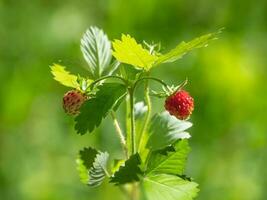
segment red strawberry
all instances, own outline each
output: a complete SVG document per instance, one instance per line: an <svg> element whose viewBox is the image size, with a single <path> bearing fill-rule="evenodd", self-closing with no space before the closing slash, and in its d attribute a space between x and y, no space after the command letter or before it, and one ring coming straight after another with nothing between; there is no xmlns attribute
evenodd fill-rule
<svg viewBox="0 0 267 200"><path fill-rule="evenodd" d="M70 115L75 115L79 114L79 110L82 104L87 100L87 96L79 91L75 90L71 90L66 93L63 98L63 107L66 113Z"/></svg>
<svg viewBox="0 0 267 200"><path fill-rule="evenodd" d="M169 96L165 101L165 108L170 114L175 116L177 118L182 120L186 119L191 115L193 110L194 110L194 102L193 98L189 95L189 93L183 90L180 90Z"/></svg>

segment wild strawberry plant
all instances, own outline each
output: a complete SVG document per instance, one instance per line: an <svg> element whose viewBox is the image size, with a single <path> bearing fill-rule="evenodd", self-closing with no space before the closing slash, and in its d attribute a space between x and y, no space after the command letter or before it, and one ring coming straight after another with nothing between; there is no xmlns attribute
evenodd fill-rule
<svg viewBox="0 0 267 200"><path fill-rule="evenodd" d="M194 101L188 92L183 89L187 81L186 80L177 86L169 85L164 81L150 75L151 69L157 66L176 61L192 50L198 48L207 46L208 42L215 39L219 32L207 34L187 42L182 42L173 49L166 53L161 53L157 45L141 44L137 43L135 39L129 35L122 35L121 39L110 42L106 34L100 29L96 27L90 27L81 38L81 51L87 63L88 74L84 77L71 74L63 66L56 64L50 67L55 80L72 89L63 96L63 107L66 112L74 117L76 132L81 135L93 132L109 114L112 117L115 129L121 144L123 156L109 166L109 152L97 150L93 147L86 147L79 152L77 160L77 168L79 172L81 181L89 186L95 187L100 185L107 178L110 183L119 186L129 199L135 200L139 199L156 200L190 200L197 196L198 190L198 184L184 174L187 157L190 149L188 139L192 136L186 131L193 125L188 120L194 108ZM152 106L151 96L165 99L161 107L166 110L151 117ZM126 127L124 131L116 116L116 112L124 101L126 105ZM135 102L136 90L143 84L144 101ZM150 90L150 81L156 82L162 86L162 91Z"/></svg>

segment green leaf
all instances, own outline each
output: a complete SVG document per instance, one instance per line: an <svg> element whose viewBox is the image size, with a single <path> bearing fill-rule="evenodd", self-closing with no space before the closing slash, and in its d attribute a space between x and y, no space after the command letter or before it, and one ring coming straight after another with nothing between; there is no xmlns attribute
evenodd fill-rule
<svg viewBox="0 0 267 200"><path fill-rule="evenodd" d="M81 50L85 59L88 64L89 68L88 68L90 75L93 79L96 79L104 75L108 75L112 73L118 66L118 62L111 63L112 54L111 53L111 44L106 34L100 29L96 27L90 27L85 33L82 38L81 41Z"/></svg>
<svg viewBox="0 0 267 200"><path fill-rule="evenodd" d="M90 169L89 174L89 186L99 186L103 181L106 176L108 176L107 168L107 164L109 156L110 155L106 152L100 152L100 153L96 155L93 165Z"/></svg>
<svg viewBox="0 0 267 200"><path fill-rule="evenodd" d="M79 152L79 155L77 159L76 160L77 165L77 169L79 173L80 179L82 183L87 184L89 183L89 171L91 167L92 167L96 156L98 152L98 151L90 147L89 148L85 148Z"/></svg>
<svg viewBox="0 0 267 200"><path fill-rule="evenodd" d="M199 190L197 187L198 185L197 183L186 180L183 179L177 176L164 174L159 174L157 175L156 175L145 177L142 183L143 191L146 200L191 200L195 198L196 197Z"/></svg>
<svg viewBox="0 0 267 200"><path fill-rule="evenodd" d="M50 66L51 70L51 72L53 75L55 80L59 82L60 83L65 86L70 87L77 89L79 89L80 85L77 80L78 77L74 75L70 74L70 72L66 71L64 66L62 66L58 64L52 64L54 65Z"/></svg>
<svg viewBox="0 0 267 200"><path fill-rule="evenodd" d="M126 35L122 34L121 40L116 40L112 43L114 51L113 50L113 55L118 61L138 67L148 70L151 68L153 63L157 60L157 56L151 54L148 50L143 48L142 45L137 43L136 40L129 35Z"/></svg>
<svg viewBox="0 0 267 200"><path fill-rule="evenodd" d="M139 68L134 68L136 67L126 64L122 64L124 65L121 65L119 69L120 75L123 78L129 82L133 83L138 77L139 76L140 76L143 71Z"/></svg>
<svg viewBox="0 0 267 200"><path fill-rule="evenodd" d="M101 152L89 147L90 148L85 148L79 152L79 156L76 161L77 165L77 169L79 173L81 182L90 186L99 186L107 175L108 175L106 167L107 167L107 163L109 155L107 152Z"/></svg>
<svg viewBox="0 0 267 200"><path fill-rule="evenodd" d="M116 109L118 106L117 102L120 102L120 99L124 96L126 92L126 88L124 85L116 83L104 83L104 84L98 87L98 90L95 96L86 101L82 106L80 110L80 114L75 118L76 125L75 123L75 128L77 131L77 133L82 135L89 131L90 132L92 132L95 128L99 126L103 118L105 118L109 112L109 111L113 109L116 104Z"/></svg>
<svg viewBox="0 0 267 200"><path fill-rule="evenodd" d="M185 167L188 154L190 150L190 148L187 140L180 140L173 145L174 146L169 146L162 150L154 151L149 158L147 167L146 174L154 174L161 173L177 175L183 175Z"/></svg>
<svg viewBox="0 0 267 200"><path fill-rule="evenodd" d="M151 150L157 150L162 149L178 140L179 139L186 139L191 137L189 133L185 132L185 130L191 127L192 123L183 120L179 120L173 116L172 116L166 111L159 114L157 114L152 118L149 129L149 138L146 147L150 149Z"/></svg>
<svg viewBox="0 0 267 200"><path fill-rule="evenodd" d="M218 32L212 33L207 34L194 39L188 42L182 42L173 49L167 53L162 55L158 57L157 62L156 60L155 65L157 65L161 63L173 62L183 57L183 55L184 55L197 48L206 47L210 41L217 39L218 34L222 33L220 29Z"/></svg>
<svg viewBox="0 0 267 200"><path fill-rule="evenodd" d="M122 184L139 181L139 175L142 175L142 172L139 166L141 164L141 160L139 154L134 154L127 160L126 160L125 164L120 166L119 170L115 172L110 181L111 183L115 183L117 185Z"/></svg>
<svg viewBox="0 0 267 200"><path fill-rule="evenodd" d="M146 113L148 108L144 103L145 102L141 101L136 103L135 102L134 109L135 119L137 120L144 117L145 113Z"/></svg>

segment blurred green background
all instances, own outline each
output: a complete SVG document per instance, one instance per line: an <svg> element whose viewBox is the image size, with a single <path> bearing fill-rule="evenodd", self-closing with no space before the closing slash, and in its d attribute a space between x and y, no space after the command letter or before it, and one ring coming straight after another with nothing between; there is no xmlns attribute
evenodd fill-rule
<svg viewBox="0 0 267 200"><path fill-rule="evenodd" d="M94 134L79 136L74 131L72 118L65 115L61 106L62 96L67 89L53 81L48 66L54 62L60 62L73 72L86 74L86 64L82 57L79 46L81 36L90 25L96 25L105 30L110 39L119 38L122 33L128 33L140 40L161 42L164 51L173 47L182 40L190 40L196 36L217 30L222 27L226 28L220 38L210 44L208 48L197 50L175 63L163 65L153 71L154 75L166 80L170 84L176 84L188 77L189 83L186 87L195 99L195 110L191 119L194 124L191 142L192 148L186 172L200 184L199 200L267 200L267 92L266 88L267 72L267 0L197 0L82 0L71 1L49 0L0 0L0 118L0 200L67 200L80 199L104 200L123 199L118 189L106 183L99 188L92 189L80 183L75 164L76 155L79 149L91 145L103 150L108 150L115 157L120 155L120 147L108 117L104 123ZM154 100L154 110L159 111L163 110L163 100Z"/></svg>

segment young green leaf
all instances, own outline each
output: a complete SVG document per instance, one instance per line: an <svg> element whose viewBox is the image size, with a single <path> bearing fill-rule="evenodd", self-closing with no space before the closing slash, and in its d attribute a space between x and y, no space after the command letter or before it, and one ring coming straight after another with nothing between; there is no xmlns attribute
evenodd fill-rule
<svg viewBox="0 0 267 200"><path fill-rule="evenodd" d="M152 152L150 157L149 158L147 166L146 174L154 174L161 173L177 175L182 175L184 174L184 170L186 163L187 158L190 148L187 140L179 140L179 141L174 144L174 145L166 147L165 149Z"/></svg>
<svg viewBox="0 0 267 200"><path fill-rule="evenodd" d="M89 186L99 186L107 175L108 177L109 175L107 171L107 164L109 156L110 155L106 152L101 152L96 155L93 165L90 169L89 174Z"/></svg>
<svg viewBox="0 0 267 200"><path fill-rule="evenodd" d="M89 68L88 68L90 75L93 79L96 79L104 75L108 75L112 73L118 66L118 62L111 63L112 54L111 53L111 44L106 34L100 29L96 27L90 27L85 33L82 38L81 41L81 50L85 59L88 64Z"/></svg>
<svg viewBox="0 0 267 200"><path fill-rule="evenodd" d="M98 90L95 96L86 101L82 106L80 110L80 114L75 118L76 125L75 123L75 128L77 131L77 133L82 135L86 133L87 132L92 132L95 128L99 126L103 118L105 118L111 109L113 109L116 104L116 109L118 106L117 102L120 102L120 99L125 96L126 91L126 87L124 85L116 83L104 83L104 84L98 87Z"/></svg>
<svg viewBox="0 0 267 200"><path fill-rule="evenodd" d="M141 164L141 160L139 154L134 154L127 160L126 161L124 165L120 166L119 170L115 172L110 181L111 183L115 183L117 185L133 182L139 181L139 175L142 175L142 172L139 166Z"/></svg>
<svg viewBox="0 0 267 200"><path fill-rule="evenodd" d="M80 85L77 80L79 78L76 76L69 73L71 72L66 71L64 66L62 66L58 64L52 64L54 65L50 66L51 72L53 75L55 80L59 82L60 83L65 86L70 87L77 89L81 86Z"/></svg>
<svg viewBox="0 0 267 200"><path fill-rule="evenodd" d="M183 120L179 120L173 116L172 116L166 111L159 114L156 114L152 119L149 129L149 138L146 147L153 151L153 150L157 150L162 149L179 139L186 139L191 137L189 133L185 132L185 130L191 127L192 123Z"/></svg>
<svg viewBox="0 0 267 200"><path fill-rule="evenodd" d="M142 184L143 192L146 200L191 200L196 197L199 190L197 187L198 185L197 183L186 180L183 179L177 176L165 174L157 174L159 175L154 175L146 177L143 179Z"/></svg>
<svg viewBox="0 0 267 200"><path fill-rule="evenodd" d="M151 54L148 50L143 48L142 45L137 43L136 40L129 35L125 35L123 34L121 38L121 40L116 40L112 43L114 51L113 52L113 56L119 61L123 63L129 64L138 67L146 69L144 70L149 70L152 66L153 63L157 60L157 56Z"/></svg>
<svg viewBox="0 0 267 200"><path fill-rule="evenodd" d="M197 48L206 47L210 41L217 39L217 35L221 33L221 30L218 31L213 33L211 33L207 34L194 39L188 42L182 42L173 49L167 53L162 55L158 57L157 62L156 60L155 65L157 65L161 63L173 62L183 57L183 55L184 55Z"/></svg>

